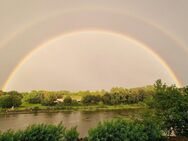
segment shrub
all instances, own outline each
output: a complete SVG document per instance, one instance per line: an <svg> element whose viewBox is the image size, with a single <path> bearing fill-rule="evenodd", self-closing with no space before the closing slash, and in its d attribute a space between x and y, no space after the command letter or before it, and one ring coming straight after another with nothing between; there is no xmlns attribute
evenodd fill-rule
<svg viewBox="0 0 188 141"><path fill-rule="evenodd" d="M128 129L131 127L132 128L131 124L124 120L120 119L116 120L106 121L102 123L99 123L97 127L90 130L89 129L89 133L88 140L91 141L125 141L127 140L132 141L129 136L129 132L131 135L132 131L132 129ZM139 141L138 139L137 141Z"/></svg>
<svg viewBox="0 0 188 141"><path fill-rule="evenodd" d="M19 141L21 136L21 132L20 131L16 132L13 131L13 130L9 130L3 133L0 133L0 141Z"/></svg>
<svg viewBox="0 0 188 141"><path fill-rule="evenodd" d="M1 133L0 131L0 141L77 141L79 135L76 129L76 127L70 129L66 129L61 123L59 125L41 124L28 126L25 130L22 130L15 132L13 130L9 130L5 132Z"/></svg>
<svg viewBox="0 0 188 141"><path fill-rule="evenodd" d="M40 141L60 141L62 139L65 132L65 129L63 125L62 124L56 125L58 126L53 125L41 124L37 125L32 125L26 128L22 133L21 138L20 136L20 141L37 141L35 140Z"/></svg>
<svg viewBox="0 0 188 141"><path fill-rule="evenodd" d="M141 122L137 122L129 121L122 119L113 119L115 120L108 121L102 122L104 123L99 123L97 127L89 130L89 134L88 139L90 141L161 141L161 134L159 135L155 135L161 132L157 130L159 129L154 126L150 126L145 123ZM152 130L150 130L151 128L152 127Z"/></svg>
<svg viewBox="0 0 188 141"><path fill-rule="evenodd" d="M18 107L22 104L21 100L22 98L21 97L17 95L12 95L6 94L1 96L0 97L0 107L5 108Z"/></svg>
<svg viewBox="0 0 188 141"><path fill-rule="evenodd" d="M65 131L64 140L62 141L77 141L79 136L79 134L76 129L76 127L70 129L68 129Z"/></svg>

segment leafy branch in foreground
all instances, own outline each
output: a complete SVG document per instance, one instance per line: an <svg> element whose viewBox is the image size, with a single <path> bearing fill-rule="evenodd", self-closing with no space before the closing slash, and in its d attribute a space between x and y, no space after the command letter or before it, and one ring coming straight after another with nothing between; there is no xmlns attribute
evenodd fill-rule
<svg viewBox="0 0 188 141"><path fill-rule="evenodd" d="M165 84L163 84L161 80L157 80L155 84L155 90L156 92L154 96L153 95L153 100L150 104L150 108L154 109L156 116L163 121L163 128L168 136L174 134L178 136L188 136L188 94L187 87L183 88L178 88L174 85L170 86L168 86Z"/></svg>

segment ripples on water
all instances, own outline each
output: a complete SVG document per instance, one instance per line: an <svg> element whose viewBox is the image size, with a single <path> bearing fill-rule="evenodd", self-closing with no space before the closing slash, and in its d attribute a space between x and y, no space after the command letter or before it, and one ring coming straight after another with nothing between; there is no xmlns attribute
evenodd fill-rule
<svg viewBox="0 0 188 141"><path fill-rule="evenodd" d="M0 115L0 129L1 131L5 131L11 128L16 130L18 129L22 129L26 127L31 124L46 123L57 124L61 122L62 121L65 126L69 128L70 127L77 126L77 128L80 134L80 136L86 136L89 129L96 126L98 122L118 117L127 117L135 115L138 112L135 110L118 110L114 111L96 111L92 112L84 111L64 112L50 113L39 113L19 114Z"/></svg>

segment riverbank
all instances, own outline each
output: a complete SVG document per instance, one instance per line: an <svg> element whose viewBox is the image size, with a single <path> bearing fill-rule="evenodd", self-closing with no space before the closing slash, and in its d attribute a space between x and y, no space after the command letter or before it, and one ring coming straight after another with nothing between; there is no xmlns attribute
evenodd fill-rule
<svg viewBox="0 0 188 141"><path fill-rule="evenodd" d="M0 109L0 114L14 114L27 113L31 113L42 112L40 113L47 112L51 113L55 112L70 111L106 111L123 110L133 110L144 109L145 107L145 106L140 104L136 104L118 105L88 105L70 106L44 106L40 104L31 104L25 103L20 106L20 107L8 109Z"/></svg>

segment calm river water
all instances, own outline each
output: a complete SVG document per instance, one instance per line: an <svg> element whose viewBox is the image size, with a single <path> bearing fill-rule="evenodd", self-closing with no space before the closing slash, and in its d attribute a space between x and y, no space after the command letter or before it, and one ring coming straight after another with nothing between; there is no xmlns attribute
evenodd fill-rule
<svg viewBox="0 0 188 141"><path fill-rule="evenodd" d="M99 121L101 121L114 118L117 117L127 117L131 115L133 116L138 112L135 110L117 110L115 111L104 111L86 112L80 111L68 112L48 113L39 113L19 114L14 114L4 115L0 115L0 130L3 131L10 129L22 129L26 127L31 124L42 123L46 123L57 124L61 122L62 121L65 126L69 128L76 125L81 137L86 136L89 128L94 127L96 126Z"/></svg>

